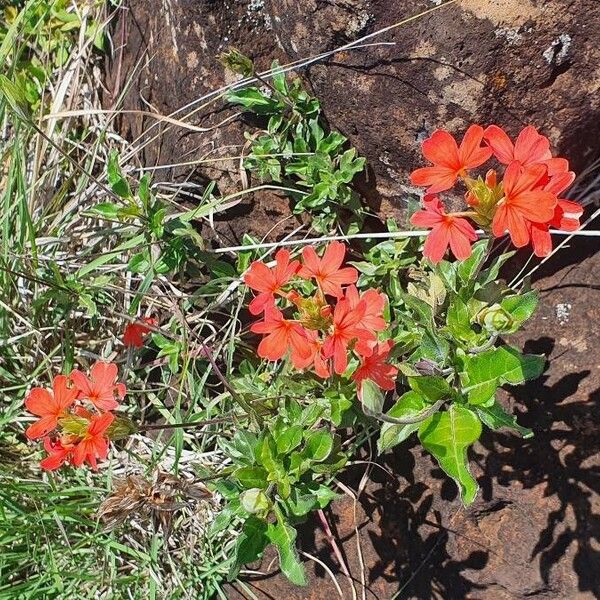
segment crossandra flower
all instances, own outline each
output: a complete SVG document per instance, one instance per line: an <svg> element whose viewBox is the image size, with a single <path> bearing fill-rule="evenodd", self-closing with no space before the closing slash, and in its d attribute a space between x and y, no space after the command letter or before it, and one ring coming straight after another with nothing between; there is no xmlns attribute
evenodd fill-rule
<svg viewBox="0 0 600 600"><path fill-rule="evenodd" d="M344 293L341 286L351 284L356 282L358 278L358 271L352 267L341 267L344 260L346 249L345 244L335 241L329 244L321 258L318 257L313 247L309 246L305 247L302 252L303 260L303 265L298 272L299 276L305 279L315 279L319 287L323 293L338 298L343 297Z"/></svg>
<svg viewBox="0 0 600 600"><path fill-rule="evenodd" d="M411 219L413 225L432 229L426 240L423 251L424 256L428 257L433 263L438 263L443 257L449 246L458 260L464 260L471 255L471 242L477 241L477 235L472 225L464 218L445 213L444 206L438 196L426 195L423 201L424 209L414 213Z"/></svg>
<svg viewBox="0 0 600 600"><path fill-rule="evenodd" d="M541 257L547 256L552 250L552 242L549 228L553 227L560 230L570 232L577 231L580 226L579 220L583 213L583 209L581 205L570 200L562 199L559 196L552 219L546 223L531 223L530 228L531 240L535 255ZM556 195L557 197L569 187L575 178L574 172L565 172L551 177L545 185L543 189Z"/></svg>
<svg viewBox="0 0 600 600"><path fill-rule="evenodd" d="M45 470L51 471L59 468L66 462L71 460L73 451L75 446L71 443L67 437L60 438L53 440L49 437L45 437L43 441L44 448L49 455L40 461L40 466Z"/></svg>
<svg viewBox="0 0 600 600"><path fill-rule="evenodd" d="M257 352L260 357L273 361L282 359L289 351L293 365L302 364L311 356L311 351L308 346L306 331L300 324L292 320L285 319L281 311L274 307L268 307L265 311L263 321L255 323L250 327L252 332L266 335L259 344Z"/></svg>
<svg viewBox="0 0 600 600"><path fill-rule="evenodd" d="M256 261L251 264L250 268L244 277L244 281L247 286L260 293L249 303L248 309L252 315L260 315L268 306L274 306L276 294L281 294L283 286L287 284L297 272L300 264L297 260L290 261L290 255L289 251L282 249L277 252L276 257L276 265L272 270L260 261Z"/></svg>
<svg viewBox="0 0 600 600"><path fill-rule="evenodd" d="M337 303L334 309L332 330L325 340L323 347L323 356L327 358L333 358L334 371L340 375L344 373L348 364L348 352L351 345L355 342L366 345L376 340L375 333L362 327L362 322L367 310L366 300L361 300L356 307L352 308L348 299L342 298Z"/></svg>
<svg viewBox="0 0 600 600"><path fill-rule="evenodd" d="M508 165L513 161L517 161L524 167L535 164L544 163L552 158L550 150L550 142L546 137L538 133L537 129L531 125L524 128L519 134L514 144L504 130L495 125L491 125L484 131L484 139L492 150L495 157L503 164Z"/></svg>
<svg viewBox="0 0 600 600"><path fill-rule="evenodd" d="M371 380L384 390L391 390L395 389L395 383L398 372L396 367L386 362L393 345L391 339L377 344L371 355L366 357L362 356L360 365L352 375L352 379L356 382L358 390L361 390L361 384L363 380L367 379Z"/></svg>
<svg viewBox="0 0 600 600"><path fill-rule="evenodd" d="M312 367L315 374L324 379L328 378L331 374L327 359L322 355L323 343L320 338L317 331L310 330L306 330L306 342L310 350L310 354L305 360L298 356L294 365L298 369L305 369Z"/></svg>
<svg viewBox="0 0 600 600"><path fill-rule="evenodd" d="M470 125L459 147L451 134L443 130L436 130L431 136L422 143L422 152L425 158L431 162L434 166L419 168L413 171L410 177L412 184L419 186L428 186L427 193L431 194L452 188L459 177L466 177L468 170L478 167L488 160L492 154L492 150L488 147L481 146L484 130L480 125Z"/></svg>
<svg viewBox="0 0 600 600"><path fill-rule="evenodd" d="M150 317L142 317L135 321L126 325L123 336L123 344L128 347L132 347L141 348L144 344L144 339L145 335L152 331L151 327L156 327L158 323L157 319Z"/></svg>
<svg viewBox="0 0 600 600"><path fill-rule="evenodd" d="M497 238L508 232L514 245L519 248L528 244L530 240L530 223L547 223L553 218L557 201L556 194L539 187L540 182L547 174L547 168L540 164L534 164L523 168L518 161L512 161L507 168L503 180L504 197L499 203L492 222L492 232Z"/></svg>
<svg viewBox="0 0 600 600"><path fill-rule="evenodd" d="M99 410L104 411L112 410L118 407L120 403L115 399L115 395L120 399L124 398L127 389L123 383L117 383L118 369L116 364L98 361L91 368L89 378L82 372L78 370L73 370L70 375L71 380L78 391L78 398L88 400L96 406Z"/></svg>
<svg viewBox="0 0 600 600"><path fill-rule="evenodd" d="M41 418L27 428L26 434L29 439L37 439L43 437L56 428L59 420L65 413L68 408L74 403L77 395L77 389L68 387L68 379L63 375L59 375L54 378L52 392L46 389L37 387L32 389L25 400L25 405L28 411Z"/></svg>
<svg viewBox="0 0 600 600"><path fill-rule="evenodd" d="M107 458L108 454L109 441L106 434L108 429L114 420L114 415L109 412L98 415L92 415L88 425L83 435L75 445L73 450L71 459L74 466L81 466L87 461L91 465L92 469L97 470L97 459L103 460Z"/></svg>

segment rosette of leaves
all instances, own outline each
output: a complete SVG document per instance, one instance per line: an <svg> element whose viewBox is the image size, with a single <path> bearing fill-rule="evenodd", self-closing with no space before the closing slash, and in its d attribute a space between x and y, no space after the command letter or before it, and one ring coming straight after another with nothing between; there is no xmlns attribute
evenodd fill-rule
<svg viewBox="0 0 600 600"><path fill-rule="evenodd" d="M357 232L360 228L365 215L359 195L350 187L354 177L364 169L365 159L357 156L356 148L348 147L348 139L337 131L327 132L322 120L319 101L305 91L299 79L287 80L276 60L271 67L274 71L271 84L263 80L263 88L252 86L230 91L226 97L230 103L243 106L248 112L267 119L265 130L245 134L250 143L250 152L244 162L245 168L257 175L260 180L281 183L292 197L294 214L309 213L313 216L312 225L317 232L324 233L332 230L345 213L353 218L342 224L347 232Z"/></svg>

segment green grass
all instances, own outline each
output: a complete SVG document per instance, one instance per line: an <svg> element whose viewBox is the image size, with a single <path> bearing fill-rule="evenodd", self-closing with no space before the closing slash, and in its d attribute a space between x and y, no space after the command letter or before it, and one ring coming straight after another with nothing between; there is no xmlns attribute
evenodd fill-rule
<svg viewBox="0 0 600 600"><path fill-rule="evenodd" d="M205 530L219 501L193 503L176 513L169 541L156 529L149 515L136 515L112 532L105 532L94 514L112 487L114 478L134 471L151 478L158 467L191 479L223 459L216 448L214 427L203 434L174 429L153 437L140 435L120 444L106 468L97 473L68 469L58 474L42 474L37 465L41 455L39 444L26 443L23 432L27 422L23 409L23 399L30 385L48 385L53 375L101 357L116 359L131 391L123 407L138 421L161 419L166 422L207 419L230 409L228 397L208 399L209 370L205 360L197 360L199 341L210 343L221 360L229 365L237 327L238 302L211 310L211 303L233 280L225 276L203 292L209 273L199 267L193 293L183 291L175 302L172 283L163 278L126 274L126 262L145 245L142 239L122 252L114 249L137 237L136 225L104 221L89 215L89 209L106 198L108 151L127 152L130 148L111 131L111 118L96 113L56 120L52 126L44 115L65 109L55 92L65 83L66 96L76 97L79 85L98 90L90 67L102 60L99 24L108 22L109 14L104 2L77 4L81 19L76 26L62 27L55 22L59 8L63 25L73 17L72 2L32 0L14 3L16 11L8 10L0 27L0 71L4 77L0 103L0 122L3 134L0 144L0 237L0 558L0 598L210 598L223 595L220 587L227 572L227 535L210 539ZM128 357L118 343L130 306L137 303L144 310L171 315L163 327L181 343L180 371L173 375L159 357L154 368L139 370L134 357ZM69 67L80 61L79 79L65 82ZM70 107L89 111L101 106L93 95L90 104ZM91 34L78 36L84 26Z"/></svg>

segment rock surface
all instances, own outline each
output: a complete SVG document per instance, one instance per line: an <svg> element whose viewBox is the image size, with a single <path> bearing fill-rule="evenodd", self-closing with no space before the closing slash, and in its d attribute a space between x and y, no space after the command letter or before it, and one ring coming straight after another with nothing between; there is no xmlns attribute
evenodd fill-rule
<svg viewBox="0 0 600 600"><path fill-rule="evenodd" d="M369 162L369 180L362 191L382 216L397 215L407 191L407 172L419 162L419 141L439 126L459 134L472 122L501 124L514 133L529 122L542 129L579 170L600 154L600 4L595 0L459 0L367 40L374 45L339 53L301 72L322 103L329 124L347 135ZM177 0L152 3L143 0L130 0L115 26L116 53L109 75L111 94L106 98L109 106L124 92L124 108L149 110L167 115L179 110L175 118L209 129L231 115L219 100L179 109L232 81L215 58L232 44L255 59L258 68L267 69L274 57L285 63L334 49L442 4L437 0ZM201 133L166 124L147 130L155 120L126 115L122 130L135 138L146 132L144 140L161 135L147 144L142 159L143 164L169 164L208 158L239 155L244 142L240 119ZM287 203L273 194L246 197L236 209L238 235L242 229L264 233L286 212ZM192 168L188 166L159 172L166 179L217 180L221 191L239 190L239 161L223 160ZM289 221L271 233L274 238L294 225Z"/></svg>

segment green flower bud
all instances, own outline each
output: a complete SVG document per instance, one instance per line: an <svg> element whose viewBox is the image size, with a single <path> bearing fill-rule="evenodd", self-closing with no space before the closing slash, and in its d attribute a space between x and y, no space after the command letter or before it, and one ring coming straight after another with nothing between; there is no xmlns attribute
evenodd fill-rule
<svg viewBox="0 0 600 600"><path fill-rule="evenodd" d="M251 514L254 514L258 516L266 517L271 507L271 502L263 490L257 488L253 488L243 492L240 497L241 504L245 510Z"/></svg>
<svg viewBox="0 0 600 600"><path fill-rule="evenodd" d="M481 310L476 317L476 322L489 331L496 332L500 332L511 329L514 321L511 315L498 304L494 304Z"/></svg>

